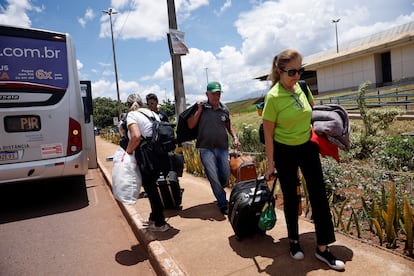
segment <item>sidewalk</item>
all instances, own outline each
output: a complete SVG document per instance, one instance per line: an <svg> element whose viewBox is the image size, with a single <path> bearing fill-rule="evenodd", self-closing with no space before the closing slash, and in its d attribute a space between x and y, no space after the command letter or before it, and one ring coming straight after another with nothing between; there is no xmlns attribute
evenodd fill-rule
<svg viewBox="0 0 414 276"><path fill-rule="evenodd" d="M295 261L290 256L285 222L282 210L277 210L278 219L275 227L264 235L258 235L237 242L227 217L222 214L216 206L210 186L206 179L184 173L180 179L180 185L184 189L182 210L166 210L165 214L172 229L163 233L155 233L148 231L140 222L147 219L150 211L149 201L145 198L139 199L135 205L129 205L119 204L139 240L146 244L152 265L159 275L262 275L337 275L341 273L330 269L327 265L319 261L314 257L315 247L314 229L313 224L304 219L300 219L299 224L301 244L305 254L305 259L301 261ZM338 258L346 262L345 275L413 275L414 267L414 261L394 254L390 251L372 246L347 236L336 233L337 242L330 246L332 251ZM106 160L116 152L117 145L110 143L97 136L96 143L99 166L108 181L108 185L111 185L112 162Z"/></svg>

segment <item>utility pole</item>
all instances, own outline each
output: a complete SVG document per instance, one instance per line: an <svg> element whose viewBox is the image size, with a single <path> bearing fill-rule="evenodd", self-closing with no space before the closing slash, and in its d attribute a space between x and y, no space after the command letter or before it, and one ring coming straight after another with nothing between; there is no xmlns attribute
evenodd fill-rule
<svg viewBox="0 0 414 276"><path fill-rule="evenodd" d="M116 60L116 56L115 49L113 32L112 23L112 14L116 14L118 13L111 8L107 9L109 10L104 10L103 13L105 13L109 15L110 21L110 26L112 42L112 47L114 66L115 76L117 95L117 104L118 110L119 120L121 120L122 114L121 103L120 98L120 94L118 80L117 65Z"/></svg>
<svg viewBox="0 0 414 276"><path fill-rule="evenodd" d="M335 20L331 20L333 21L331 22L335 24L336 38L336 43L337 53L339 53L338 38L337 24L340 20L340 18L339 18Z"/></svg>
<svg viewBox="0 0 414 276"><path fill-rule="evenodd" d="M183 76L182 72L181 59L180 55L174 54L170 34L167 34L172 64L173 80L174 88L175 104L176 118L184 111L186 107L185 94L183 82ZM171 29L177 30L177 24L176 17L175 4L174 0L167 0L168 15L169 27Z"/></svg>

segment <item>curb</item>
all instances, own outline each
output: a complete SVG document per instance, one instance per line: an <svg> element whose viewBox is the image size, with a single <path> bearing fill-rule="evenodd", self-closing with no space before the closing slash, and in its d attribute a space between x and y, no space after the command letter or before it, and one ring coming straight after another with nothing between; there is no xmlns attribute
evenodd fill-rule
<svg viewBox="0 0 414 276"><path fill-rule="evenodd" d="M127 205L120 202L114 198L128 222L132 230L139 241L145 245L149 258L151 264L158 275L169 276L182 276L186 275L172 257L150 231L145 228L142 223L143 219L136 211L132 205ZM98 157L98 166L104 176L107 185L112 191L112 177L101 162L101 161Z"/></svg>

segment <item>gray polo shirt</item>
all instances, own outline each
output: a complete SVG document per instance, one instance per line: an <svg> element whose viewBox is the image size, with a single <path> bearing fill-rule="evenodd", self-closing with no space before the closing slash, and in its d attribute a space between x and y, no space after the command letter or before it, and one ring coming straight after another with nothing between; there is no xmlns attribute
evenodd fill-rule
<svg viewBox="0 0 414 276"><path fill-rule="evenodd" d="M198 124L198 135L196 145L197 148L217 148L228 149L228 138L227 131L225 123L230 123L230 119L229 112L226 106L220 103L220 107L215 111L211 106L207 104L203 106L203 111L200 117Z"/></svg>

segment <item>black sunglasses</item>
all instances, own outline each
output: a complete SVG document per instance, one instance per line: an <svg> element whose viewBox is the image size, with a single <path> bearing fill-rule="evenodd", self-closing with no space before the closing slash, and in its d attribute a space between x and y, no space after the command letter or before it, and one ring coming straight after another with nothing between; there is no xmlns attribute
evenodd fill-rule
<svg viewBox="0 0 414 276"><path fill-rule="evenodd" d="M304 73L305 69L306 68L301 67L299 70L295 69L288 69L280 68L282 71L287 73L289 77L292 77L296 75L297 73L300 76Z"/></svg>

